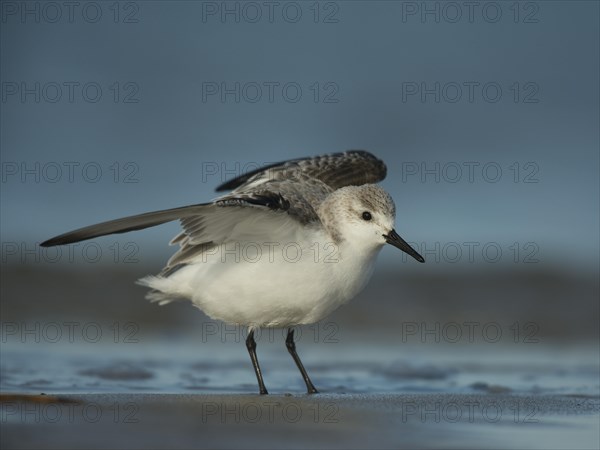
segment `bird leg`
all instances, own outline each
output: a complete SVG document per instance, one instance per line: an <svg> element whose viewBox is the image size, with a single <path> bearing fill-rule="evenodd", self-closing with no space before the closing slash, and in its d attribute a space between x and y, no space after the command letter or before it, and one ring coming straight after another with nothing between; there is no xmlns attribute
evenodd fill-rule
<svg viewBox="0 0 600 450"><path fill-rule="evenodd" d="M260 367L258 361L256 353L256 343L254 339L254 330L251 330L248 335L246 342L246 346L250 355L250 356L259 385L260 395L267 395L268 393L264 383Z"/></svg>
<svg viewBox="0 0 600 450"><path fill-rule="evenodd" d="M294 330L291 328L289 328L286 340L286 346L289 352L293 358L297 366L301 373L306 385L308 394L318 393L318 391L313 384L310 379L296 351L296 348L294 340Z"/></svg>

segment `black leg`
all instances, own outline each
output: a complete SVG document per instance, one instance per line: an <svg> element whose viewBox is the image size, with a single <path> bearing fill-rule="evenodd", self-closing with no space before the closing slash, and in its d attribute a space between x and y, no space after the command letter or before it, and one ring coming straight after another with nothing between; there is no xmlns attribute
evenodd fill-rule
<svg viewBox="0 0 600 450"><path fill-rule="evenodd" d="M268 392L264 384L262 375L260 367L258 361L256 353L256 343L254 339L254 330L251 330L248 335L246 342L246 346L250 355L259 386L260 394L265 396Z"/></svg>
<svg viewBox="0 0 600 450"><path fill-rule="evenodd" d="M294 340L294 330L291 328L289 328L286 340L286 346L289 352L292 356L298 368L299 369L306 384L308 394L318 393L318 390L314 386L309 377L296 351L296 348Z"/></svg>

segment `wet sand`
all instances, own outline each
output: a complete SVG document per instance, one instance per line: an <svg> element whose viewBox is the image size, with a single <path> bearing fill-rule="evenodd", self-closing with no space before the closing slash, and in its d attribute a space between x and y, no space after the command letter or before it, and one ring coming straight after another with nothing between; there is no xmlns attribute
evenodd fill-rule
<svg viewBox="0 0 600 450"><path fill-rule="evenodd" d="M2 431L0 441L2 448L28 449L77 448L326 448L599 448L600 399L596 397L576 396L551 396L414 394L360 395L319 394L314 396L294 395L112 394L59 395L51 396L8 396L4 394L2 400Z"/></svg>

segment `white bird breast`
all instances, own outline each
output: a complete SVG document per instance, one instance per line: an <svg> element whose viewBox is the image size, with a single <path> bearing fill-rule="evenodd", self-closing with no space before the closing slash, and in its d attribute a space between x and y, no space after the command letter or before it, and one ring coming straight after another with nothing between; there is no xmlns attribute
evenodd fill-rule
<svg viewBox="0 0 600 450"><path fill-rule="evenodd" d="M304 227L294 227L285 239L280 232L278 238L263 241L253 240L229 242L216 246L197 256L192 263L184 267L167 278L149 277L141 282L165 294L189 299L211 318L231 323L254 327L284 327L317 322L354 297L366 284L372 273L377 252L354 254L351 245L337 244L321 230L308 230Z"/></svg>

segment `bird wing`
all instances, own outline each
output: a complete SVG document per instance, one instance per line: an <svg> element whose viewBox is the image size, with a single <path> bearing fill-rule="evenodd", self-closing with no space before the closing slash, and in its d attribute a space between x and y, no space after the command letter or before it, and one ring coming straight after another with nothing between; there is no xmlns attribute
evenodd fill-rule
<svg viewBox="0 0 600 450"><path fill-rule="evenodd" d="M47 247L73 243L106 235L139 230L175 220L180 220L183 231L172 240L170 244L179 244L180 248L169 260L161 275L167 275L216 246L230 241L253 241L259 244L267 242L280 242L298 232L302 224L319 221L318 217L310 202L310 196L324 198L331 189L319 182L309 184L313 187L307 191L311 193L308 198L298 193L296 184L287 182L273 184L277 191L257 190L223 196L210 203L193 205L141 214L109 221L85 227L59 235L44 242L40 246Z"/></svg>
<svg viewBox="0 0 600 450"><path fill-rule="evenodd" d="M162 274L171 274L173 268L187 263L215 246L229 242L254 242L260 244L268 242L284 243L298 235L302 226L319 223L320 219L315 208L333 189L318 180L307 180L301 184L288 180L268 184L269 190L260 187L232 193L218 198L203 213L181 218L182 230L169 244L179 244L180 248L170 259Z"/></svg>
<svg viewBox="0 0 600 450"><path fill-rule="evenodd" d="M251 242L260 246L268 242L287 242L297 234L301 227L300 223L287 213L286 208L273 208L266 205L259 206L255 204L248 205L244 203L235 205L215 203L206 208L203 214L187 217L181 220L183 231L172 240L170 244L179 244L180 248L169 260L162 273L163 275L171 273L173 269L189 263L215 247L232 242Z"/></svg>
<svg viewBox="0 0 600 450"><path fill-rule="evenodd" d="M201 213L204 208L210 204L199 204L157 211L121 218L92 225L81 228L56 236L41 243L41 247L48 247L79 242L101 236L126 232L143 229Z"/></svg>
<svg viewBox="0 0 600 450"><path fill-rule="evenodd" d="M345 186L354 185L360 185L382 181L386 177L387 169L384 163L369 152L361 150L351 150L344 152L291 160L266 166L237 177L217 187L216 191L245 189L265 183L297 178L306 178L319 180L335 190Z"/></svg>
<svg viewBox="0 0 600 450"><path fill-rule="evenodd" d="M302 226L320 222L317 212L318 205L333 191L344 186L379 182L386 177L386 165L366 151L348 151L346 152L294 160L272 165L236 178L220 186L217 190L234 189L231 193L222 196L209 203L192 205L130 216L85 227L59 235L40 244L45 247L73 243L106 235L139 230L176 220L181 220L183 231L172 240L170 244L179 244L180 248L170 259L161 274L168 275L214 246L233 241L255 240L259 242L274 241L279 236L293 236Z"/></svg>

